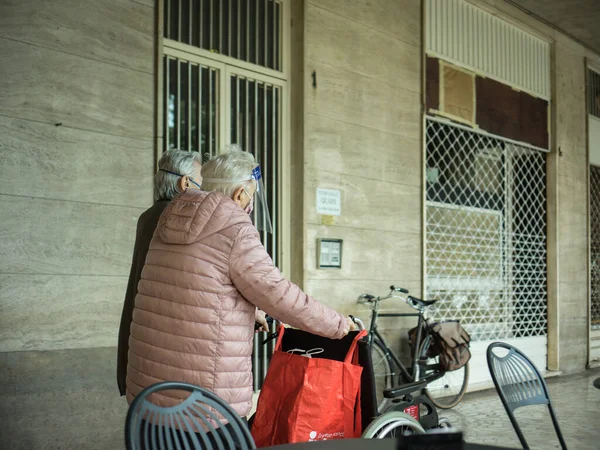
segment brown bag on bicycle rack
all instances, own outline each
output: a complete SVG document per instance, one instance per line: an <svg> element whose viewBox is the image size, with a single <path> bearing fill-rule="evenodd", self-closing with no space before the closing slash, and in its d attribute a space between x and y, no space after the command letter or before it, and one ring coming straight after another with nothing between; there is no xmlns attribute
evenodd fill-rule
<svg viewBox="0 0 600 450"><path fill-rule="evenodd" d="M470 336L462 327L458 321L444 321L446 322L435 323L430 326L440 358L439 360L441 368L447 371L451 371L458 370L469 362L471 355L469 350Z"/></svg>
<svg viewBox="0 0 600 450"><path fill-rule="evenodd" d="M418 327L414 327L408 331L409 342L411 350L411 357L414 356L414 352L419 351L427 333L425 329L427 325L423 322L420 342L418 344L416 343ZM425 353L425 355L421 355L421 357L432 358L438 355L440 353L436 347L435 342L430 342Z"/></svg>

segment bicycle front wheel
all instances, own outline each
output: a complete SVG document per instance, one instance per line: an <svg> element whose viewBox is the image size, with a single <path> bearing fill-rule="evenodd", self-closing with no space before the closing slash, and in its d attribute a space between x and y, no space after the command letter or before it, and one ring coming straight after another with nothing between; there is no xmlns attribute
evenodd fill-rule
<svg viewBox="0 0 600 450"><path fill-rule="evenodd" d="M378 413L381 414L387 403L383 395L384 390L391 388L395 377L392 362L383 343L378 340L373 340L371 346L371 353L372 363L375 381L375 388L376 392Z"/></svg>
<svg viewBox="0 0 600 450"><path fill-rule="evenodd" d="M449 409L457 405L462 399L467 389L469 376L469 365L467 364L460 369L453 371L445 371L442 376L428 383L425 392L427 396L435 406L441 409ZM432 358L428 358L425 364L420 365L421 370L420 379L425 379L429 376L431 376L440 371L439 366L439 356ZM436 369L426 369L432 366Z"/></svg>

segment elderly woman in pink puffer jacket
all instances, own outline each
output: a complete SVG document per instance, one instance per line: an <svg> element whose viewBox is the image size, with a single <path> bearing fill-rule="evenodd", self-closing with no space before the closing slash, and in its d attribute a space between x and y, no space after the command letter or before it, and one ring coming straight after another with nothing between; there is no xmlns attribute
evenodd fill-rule
<svg viewBox="0 0 600 450"><path fill-rule="evenodd" d="M246 152L234 150L210 161L202 167L203 191L189 190L176 197L163 212L151 242L138 288L130 334L130 346L127 376L127 396L129 403L143 388L160 381L183 381L209 389L230 404L241 417L248 416L252 406L253 385L251 365L255 321L261 310L287 324L328 338L342 338L355 326L351 320L307 295L297 286L285 278L274 265L259 238L259 234L249 215L256 201L258 207L264 201L259 170L253 156ZM262 227L270 225L266 210L254 212ZM155 397L155 401L164 405L176 404L175 398Z"/></svg>

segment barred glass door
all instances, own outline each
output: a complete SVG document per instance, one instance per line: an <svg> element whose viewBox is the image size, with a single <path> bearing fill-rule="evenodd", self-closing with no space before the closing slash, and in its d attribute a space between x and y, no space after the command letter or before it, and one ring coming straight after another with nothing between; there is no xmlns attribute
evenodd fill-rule
<svg viewBox="0 0 600 450"><path fill-rule="evenodd" d="M229 132L229 143L238 144L244 149L254 154L261 167L268 205L273 223L273 235L262 231L262 240L277 266L278 250L278 241L279 181L281 170L280 164L281 136L282 86L270 80L259 77L255 74L238 69L230 69L227 73L229 86L228 95L229 114L226 128Z"/></svg>
<svg viewBox="0 0 600 450"><path fill-rule="evenodd" d="M253 153L261 167L273 229L272 235L262 230L261 238L263 243L277 266L280 252L280 201L281 147L283 98L282 93L283 85L270 78L262 77L257 74L237 68L229 68L226 73L228 87L226 104L229 105L226 127L229 132L227 138L230 143L239 145L244 149ZM259 343L260 339L255 339L254 346L255 359L253 365L255 389L260 389L276 342L272 339L265 347Z"/></svg>
<svg viewBox="0 0 600 450"><path fill-rule="evenodd" d="M511 341L519 338L519 345L542 368L546 367L547 320L546 237L546 154L539 149L495 136L441 119L427 117L426 122L426 270L425 279L427 296L440 300L432 314L434 320L458 319L473 338L473 357L472 384L486 381L488 376L484 357L485 349L491 340Z"/></svg>

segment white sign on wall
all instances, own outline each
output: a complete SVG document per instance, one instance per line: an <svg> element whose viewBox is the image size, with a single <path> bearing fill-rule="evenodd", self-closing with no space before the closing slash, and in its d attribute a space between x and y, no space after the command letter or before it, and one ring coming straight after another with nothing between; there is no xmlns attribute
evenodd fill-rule
<svg viewBox="0 0 600 450"><path fill-rule="evenodd" d="M341 192L338 190L327 189L317 188L317 213L324 215L341 216Z"/></svg>

